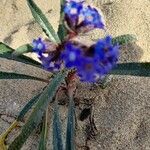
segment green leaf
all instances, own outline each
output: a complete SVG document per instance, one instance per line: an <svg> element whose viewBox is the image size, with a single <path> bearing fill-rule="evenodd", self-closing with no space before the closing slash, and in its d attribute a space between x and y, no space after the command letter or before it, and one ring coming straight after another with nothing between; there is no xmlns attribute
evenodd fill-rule
<svg viewBox="0 0 150 150"><path fill-rule="evenodd" d="M47 84L48 80L45 80L45 79L32 76L23 74L20 74L12 72L6 72L0 71L0 79L27 79L36 80L44 82L46 82Z"/></svg>
<svg viewBox="0 0 150 150"><path fill-rule="evenodd" d="M117 67L112 70L113 71L109 73L111 74L116 75L126 75L137 76L150 77L150 62L141 63L137 63L133 62L134 63L123 63L117 64Z"/></svg>
<svg viewBox="0 0 150 150"><path fill-rule="evenodd" d="M50 39L52 41L56 43L60 43L60 40L58 36L55 32L52 26L49 22L46 17L40 9L34 2L33 0L27 0L28 4L28 6L29 6L33 16L37 22L38 24L39 22L39 24L48 36Z"/></svg>
<svg viewBox="0 0 150 150"><path fill-rule="evenodd" d="M15 51L14 49L5 44L1 42L0 43L0 57L2 58L6 58L7 59L16 61L31 65L37 67L41 68L41 64L38 62L26 56L22 55L21 55L17 57L13 57L12 53Z"/></svg>
<svg viewBox="0 0 150 150"><path fill-rule="evenodd" d="M13 53L13 55L17 56L20 55L25 54L23 53L34 52L32 51L33 47L29 44L24 44L26 45L23 45L19 47L16 49L15 50Z"/></svg>
<svg viewBox="0 0 150 150"><path fill-rule="evenodd" d="M61 0L61 1L60 5L61 3L60 15L59 23L58 32L57 33L61 41L63 41L65 38L67 34L67 30L64 24L64 12L63 8L65 1L66 0Z"/></svg>
<svg viewBox="0 0 150 150"><path fill-rule="evenodd" d="M11 48L5 44L1 42L0 43L0 54L11 53L15 50Z"/></svg>
<svg viewBox="0 0 150 150"><path fill-rule="evenodd" d="M65 2L65 0L61 0L61 5L63 6Z"/></svg>
<svg viewBox="0 0 150 150"><path fill-rule="evenodd" d="M61 123L59 118L58 105L56 100L55 103L54 110L53 125L53 150L63 150L63 143L62 138Z"/></svg>
<svg viewBox="0 0 150 150"><path fill-rule="evenodd" d="M48 109L47 109L43 120L43 124L42 129L41 136L39 144L39 150L46 150L47 138L48 126L47 128L48 122Z"/></svg>
<svg viewBox="0 0 150 150"><path fill-rule="evenodd" d="M64 6L66 1L65 0L61 0L60 5L61 5L60 8L61 8L60 11L60 22L63 22L64 20Z"/></svg>
<svg viewBox="0 0 150 150"><path fill-rule="evenodd" d="M38 99L41 94L40 92L39 94L33 97L23 108L20 112L18 116L17 117L17 121L22 121L24 117L26 114L38 100Z"/></svg>
<svg viewBox="0 0 150 150"><path fill-rule="evenodd" d="M74 108L75 107L74 104L73 97L69 97L69 104L68 117L67 126L66 141L66 150L75 150L75 142L74 144L75 140L74 137L75 139L75 124L74 120L75 122L74 113L75 115Z"/></svg>
<svg viewBox="0 0 150 150"><path fill-rule="evenodd" d="M61 41L63 41L65 38L67 34L67 31L64 24L62 23L63 24L59 24L58 31L57 33Z"/></svg>
<svg viewBox="0 0 150 150"><path fill-rule="evenodd" d="M37 127L41 121L43 114L47 108L50 102L52 102L52 99L56 92L58 88L65 78L66 74L66 71L64 71L59 73L53 78L53 80L51 82L43 92L38 99L38 100L31 114L26 123L23 127L21 132L16 138L10 145L8 149L9 150L16 150L21 149L21 148L26 141L27 139L30 135Z"/></svg>
<svg viewBox="0 0 150 150"><path fill-rule="evenodd" d="M115 37L112 39L112 43L114 44L125 45L129 43L131 43L137 41L137 39L135 35L129 34L125 34L127 35L123 35Z"/></svg>

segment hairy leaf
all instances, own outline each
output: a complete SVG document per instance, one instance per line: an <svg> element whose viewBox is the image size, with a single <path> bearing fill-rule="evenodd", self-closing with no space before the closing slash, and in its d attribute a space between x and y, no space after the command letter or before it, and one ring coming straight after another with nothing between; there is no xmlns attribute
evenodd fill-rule
<svg viewBox="0 0 150 150"><path fill-rule="evenodd" d="M22 55L21 55L17 57L13 57L12 53L15 51L14 49L5 44L1 42L0 43L0 56L1 58L5 58L11 60L17 61L20 62L34 66L41 68L41 64L38 62L26 56Z"/></svg>
<svg viewBox="0 0 150 150"><path fill-rule="evenodd" d="M133 42L137 41L137 39L135 35L129 34L124 35L118 36L113 38L112 43L115 44L123 45Z"/></svg>
<svg viewBox="0 0 150 150"><path fill-rule="evenodd" d="M63 41L65 38L67 34L67 30L64 24L64 12L63 8L65 1L66 0L61 0L61 1L60 5L61 3L60 15L59 23L58 32L57 33L61 41Z"/></svg>
<svg viewBox="0 0 150 150"><path fill-rule="evenodd" d="M11 48L5 44L1 42L0 43L0 54L4 54L10 52L11 53L15 50Z"/></svg>
<svg viewBox="0 0 150 150"><path fill-rule="evenodd" d="M6 72L0 71L0 79L27 79L36 80L44 82L48 82L48 81L42 78L40 78L28 75L15 73L13 72Z"/></svg>
<svg viewBox="0 0 150 150"><path fill-rule="evenodd" d="M74 144L75 140L74 142L75 138L74 140L75 136L74 138L75 134L75 124L74 120L75 122L74 113L75 115L74 108L74 104L73 97L69 97L69 104L68 117L67 126L66 141L66 150L75 150L75 142Z"/></svg>
<svg viewBox="0 0 150 150"><path fill-rule="evenodd" d="M41 135L39 145L39 150L46 150L47 137L48 127L47 128L48 122L48 110L47 108L43 121L43 123Z"/></svg>
<svg viewBox="0 0 150 150"><path fill-rule="evenodd" d="M13 55L17 56L20 55L24 54L25 53L32 52L32 48L33 48L30 44L26 44L24 45L23 45L19 47L16 49L15 50L13 53Z"/></svg>
<svg viewBox="0 0 150 150"><path fill-rule="evenodd" d="M62 138L61 123L59 118L58 105L56 100L55 105L54 111L53 124L53 150L63 150L63 143Z"/></svg>
<svg viewBox="0 0 150 150"><path fill-rule="evenodd" d="M49 22L46 17L40 9L34 2L33 0L27 0L29 6L33 16L37 22L38 24L39 22L39 24L46 33L50 39L52 41L56 43L60 43L60 40L58 36L55 32L52 26Z"/></svg>
<svg viewBox="0 0 150 150"><path fill-rule="evenodd" d="M63 41L67 34L67 31L63 23L61 23L60 25L59 23L58 32L57 33L61 41Z"/></svg>
<svg viewBox="0 0 150 150"><path fill-rule="evenodd" d="M65 0L61 0L61 5L63 6L65 2Z"/></svg>
<svg viewBox="0 0 150 150"><path fill-rule="evenodd" d="M116 68L114 68L110 74L117 75L126 75L139 76L150 77L150 62L137 63L133 62L134 63L122 63L118 64Z"/></svg>
<svg viewBox="0 0 150 150"><path fill-rule="evenodd" d="M47 108L49 103L53 100L52 99L56 92L58 88L64 79L65 79L66 73L65 71L58 73L53 79L51 82L43 92L38 99L38 100L31 114L26 123L23 127L21 132L16 138L10 145L8 149L9 150L17 150L21 149L21 148L26 141L27 139L30 135L37 127L41 121L43 114Z"/></svg>
<svg viewBox="0 0 150 150"><path fill-rule="evenodd" d="M26 114L38 100L38 99L41 94L40 92L39 94L33 97L23 108L20 112L18 116L17 117L17 121L22 121L24 117Z"/></svg>
<svg viewBox="0 0 150 150"><path fill-rule="evenodd" d="M3 137L2 138L0 134L0 150L7 150L7 145L5 143L5 139Z"/></svg>

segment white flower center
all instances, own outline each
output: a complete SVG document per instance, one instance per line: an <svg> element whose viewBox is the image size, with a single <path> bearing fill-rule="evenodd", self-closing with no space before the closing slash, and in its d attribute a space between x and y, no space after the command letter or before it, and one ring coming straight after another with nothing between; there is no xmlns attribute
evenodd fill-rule
<svg viewBox="0 0 150 150"><path fill-rule="evenodd" d="M70 61L74 61L76 58L76 56L74 52L71 52L69 55L69 57Z"/></svg>
<svg viewBox="0 0 150 150"><path fill-rule="evenodd" d="M49 64L49 68L50 67L54 68L54 62L52 62Z"/></svg>
<svg viewBox="0 0 150 150"><path fill-rule="evenodd" d="M74 15L77 14L77 9L76 8L72 8L70 11L70 14Z"/></svg>
<svg viewBox="0 0 150 150"><path fill-rule="evenodd" d="M79 19L78 23L80 24L81 22L85 20L85 16L83 14L79 14Z"/></svg>
<svg viewBox="0 0 150 150"><path fill-rule="evenodd" d="M91 22L93 21L93 16L87 16L87 18L86 19Z"/></svg>
<svg viewBox="0 0 150 150"><path fill-rule="evenodd" d="M37 47L40 51L43 47L43 46L40 42Z"/></svg>

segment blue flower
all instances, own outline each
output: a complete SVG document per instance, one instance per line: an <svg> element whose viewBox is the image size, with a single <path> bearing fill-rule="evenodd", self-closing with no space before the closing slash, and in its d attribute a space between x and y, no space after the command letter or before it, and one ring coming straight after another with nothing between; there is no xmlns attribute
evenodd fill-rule
<svg viewBox="0 0 150 150"><path fill-rule="evenodd" d="M77 2L74 0L75 1L70 1L65 3L64 9L65 19L70 29L74 31L76 33L82 32L83 33L87 32L94 29L95 28L99 28L104 29L104 22L102 16L96 9L89 6L82 5L84 1Z"/></svg>
<svg viewBox="0 0 150 150"><path fill-rule="evenodd" d="M97 57L88 57L84 56L80 61L81 61L80 66L77 66L77 73L80 78L81 81L91 82L95 82L99 79L101 74L100 74L99 70L102 70L101 66L99 64L99 58Z"/></svg>
<svg viewBox="0 0 150 150"><path fill-rule="evenodd" d="M45 56L43 55L38 58L41 60L43 68L48 71L53 72L57 72L61 69L62 65L62 61L60 59L54 60L53 61L54 55L50 54L47 55L49 56Z"/></svg>
<svg viewBox="0 0 150 150"><path fill-rule="evenodd" d="M102 17L96 9L91 7L92 6L87 6L86 8L82 9L80 16L81 14L83 18L81 19L83 19L79 26L90 26L90 28L99 28L104 29L104 22Z"/></svg>
<svg viewBox="0 0 150 150"><path fill-rule="evenodd" d="M74 43L68 42L65 46L63 53L62 51L61 58L62 58L64 62L66 67L69 68L73 68L79 65L80 65L81 53L82 55L80 48L74 45L72 44Z"/></svg>
<svg viewBox="0 0 150 150"><path fill-rule="evenodd" d="M52 72L56 72L60 70L62 63L62 62L59 58L59 52L55 49L57 49L56 45L50 41L46 40L47 41L44 41L40 38L36 39L38 40L34 39L32 45L33 43L33 51L37 53L38 55L38 57L41 62L44 69Z"/></svg>
<svg viewBox="0 0 150 150"><path fill-rule="evenodd" d="M97 40L99 41L95 44L94 49L95 47L95 54L99 56L100 60L103 61L107 59L108 61L112 63L117 61L118 60L119 50L119 46L117 45L113 45L112 41L112 37L111 36L107 36L103 39Z"/></svg>
<svg viewBox="0 0 150 150"><path fill-rule="evenodd" d="M106 75L110 70L111 70L118 60L119 52L119 46L117 45L113 45L112 42L112 38L111 36L107 36L103 39L101 39L94 45L95 55L97 55L99 58L101 67L103 67L103 70Z"/></svg>
<svg viewBox="0 0 150 150"><path fill-rule="evenodd" d="M41 38L36 39L38 40L34 39L32 43L33 47L33 51L39 54L40 56L44 51L45 53L46 47L46 43L45 45L44 40L43 42Z"/></svg>
<svg viewBox="0 0 150 150"><path fill-rule="evenodd" d="M65 18L70 28L72 28L76 26L78 22L78 16L83 6L82 3L84 2L80 2L70 1L71 2L66 2L65 6L64 7Z"/></svg>

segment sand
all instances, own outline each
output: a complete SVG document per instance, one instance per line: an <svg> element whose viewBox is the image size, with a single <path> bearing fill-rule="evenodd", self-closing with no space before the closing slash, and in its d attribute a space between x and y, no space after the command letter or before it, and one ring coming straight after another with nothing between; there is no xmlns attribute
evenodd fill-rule
<svg viewBox="0 0 150 150"><path fill-rule="evenodd" d="M111 84L103 91L99 86L90 91L90 85L78 83L78 92L77 96L83 98L94 98L95 100L94 109L95 121L98 131L97 135L95 140L92 140L88 143L91 150L150 150L150 93L149 95L150 87L150 78L143 78L127 76L113 76ZM130 61L141 62L150 61L150 2L149 0L92 0L87 1L98 8L103 12L106 22L108 32L114 36L125 34L135 34L138 40L136 43L127 45L121 48L121 52L120 61L123 62L132 62ZM45 37L40 28L33 19L25 0L1 0L0 11L0 40L13 47L16 48L26 43L30 43L32 39L40 36ZM11 81L1 80L0 83L0 134L8 127L25 103L35 94L39 92L41 88L46 85L38 81L24 80L9 80ZM0 59L0 70L7 71L7 70L22 73L35 75L41 77L47 78L48 74L44 71L33 67L12 61L9 61L5 59ZM37 0L36 2L46 15L53 26L57 31L59 15L59 1L53 0ZM85 141L85 132L84 132L86 121L84 122L79 121L76 140L79 145L84 145ZM34 133L21 150L38 149L38 139L37 141L38 134ZM62 125L64 130L66 124L65 120L66 120L67 106L60 106L60 111L62 115ZM102 32L96 30L83 37L85 39L98 39ZM51 132L49 132L49 149L51 149ZM77 107L76 111L78 117L80 111ZM13 139L13 134L11 134L9 139ZM53 110L50 106L50 112ZM51 113L49 118L52 118Z"/></svg>

